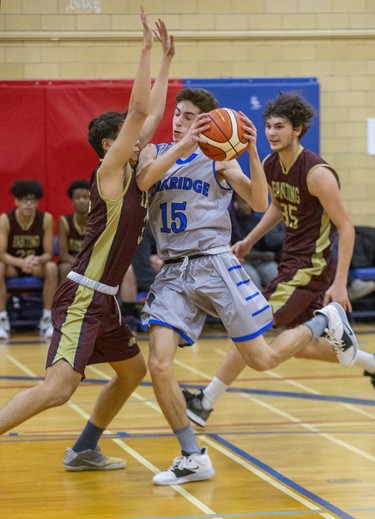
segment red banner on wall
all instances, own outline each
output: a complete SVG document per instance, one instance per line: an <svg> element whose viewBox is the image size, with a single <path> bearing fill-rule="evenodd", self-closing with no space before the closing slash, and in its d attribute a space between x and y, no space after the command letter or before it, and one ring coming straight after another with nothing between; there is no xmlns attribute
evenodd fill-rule
<svg viewBox="0 0 375 519"><path fill-rule="evenodd" d="M87 141L87 125L91 119L106 111L124 111L127 107L133 82L129 80L103 81L0 81L0 107L2 119L1 130L3 143L0 162L1 193L0 212L6 211L14 207L14 199L9 192L15 180L28 179L38 179L45 189L45 197L40 201L39 208L51 212L55 218L72 210L66 191L71 182L77 179L89 177L97 162L96 154ZM169 83L167 103L164 118L152 142L168 142L172 136L171 127L175 104L175 96L183 87L181 81L173 80Z"/></svg>

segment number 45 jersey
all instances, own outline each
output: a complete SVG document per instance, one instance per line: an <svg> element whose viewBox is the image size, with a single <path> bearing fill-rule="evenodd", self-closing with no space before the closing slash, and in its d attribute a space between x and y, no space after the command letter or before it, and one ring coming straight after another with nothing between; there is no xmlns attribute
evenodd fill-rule
<svg viewBox="0 0 375 519"><path fill-rule="evenodd" d="M219 247L228 246L231 236L231 228L230 217L227 209L233 192L230 186L225 182L220 184L217 178L215 167L216 163L205 156L199 148L186 159L178 159L161 180L156 183L149 191L149 214L150 224L156 241L158 254L162 260L172 259L187 255L191 255ZM158 156L166 152L174 143L156 145Z"/></svg>

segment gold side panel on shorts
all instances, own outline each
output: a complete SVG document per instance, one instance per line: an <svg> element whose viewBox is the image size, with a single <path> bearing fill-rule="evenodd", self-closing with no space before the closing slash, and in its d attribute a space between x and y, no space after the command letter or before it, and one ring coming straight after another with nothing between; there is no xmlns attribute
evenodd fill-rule
<svg viewBox="0 0 375 519"><path fill-rule="evenodd" d="M79 346L79 339L83 323L83 319L95 293L94 291L79 284L74 300L68 309L66 319L61 328L62 336L60 342L59 347L54 359L54 363L64 358L73 368L77 349Z"/></svg>

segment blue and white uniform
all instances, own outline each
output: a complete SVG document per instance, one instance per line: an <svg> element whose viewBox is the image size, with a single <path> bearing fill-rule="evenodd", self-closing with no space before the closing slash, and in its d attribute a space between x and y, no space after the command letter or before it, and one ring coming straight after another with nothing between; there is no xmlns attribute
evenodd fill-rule
<svg viewBox="0 0 375 519"><path fill-rule="evenodd" d="M152 324L164 325L175 330L182 338L181 345L191 345L199 337L208 314L220 317L230 336L234 342L241 342L257 337L272 326L272 312L271 307L250 279L235 256L230 251L231 224L228 208L232 195L232 189L226 182L220 183L215 170L216 163L209 159L198 148L191 156L183 160L179 158L162 179L151 188L149 194L149 213L150 223L156 242L159 257L164 260L165 265L153 283L142 313L142 324L145 329ZM174 143L157 145L157 156L164 154Z"/></svg>

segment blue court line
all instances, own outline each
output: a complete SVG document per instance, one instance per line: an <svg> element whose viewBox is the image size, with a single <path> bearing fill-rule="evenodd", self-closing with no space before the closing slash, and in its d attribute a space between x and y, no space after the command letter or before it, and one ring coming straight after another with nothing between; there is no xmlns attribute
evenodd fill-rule
<svg viewBox="0 0 375 519"><path fill-rule="evenodd" d="M305 393L291 392L268 390L262 390L242 388L228 388L226 392L251 394L272 396L277 397L298 398L317 401L321 401L346 403L369 406L375 407L375 400L362 399L358 398L340 396L322 395L311 394ZM202 385L191 385L181 384L182 387L189 389L201 389Z"/></svg>
<svg viewBox="0 0 375 519"><path fill-rule="evenodd" d="M304 399L309 400L341 403L345 403L375 407L375 400L364 399L342 396L322 395L294 392L267 390L240 388L229 388L225 391L235 393L242 393L258 395L263 395L277 397ZM12 376L1 376L0 380L19 381L39 381L44 380L44 377ZM99 379L86 379L81 383L86 384L104 384L108 382L107 380ZM200 389L202 385L181 384L181 387L189 389ZM141 382L140 386L147 387L152 387L152 382Z"/></svg>
<svg viewBox="0 0 375 519"><path fill-rule="evenodd" d="M355 519L355 517L348 514L344 511L338 508L332 504L301 486L261 461L235 446L226 440L215 434L209 434L208 436L231 451L239 455L275 479L281 482L293 490L299 493L313 502L335 514L342 519Z"/></svg>

